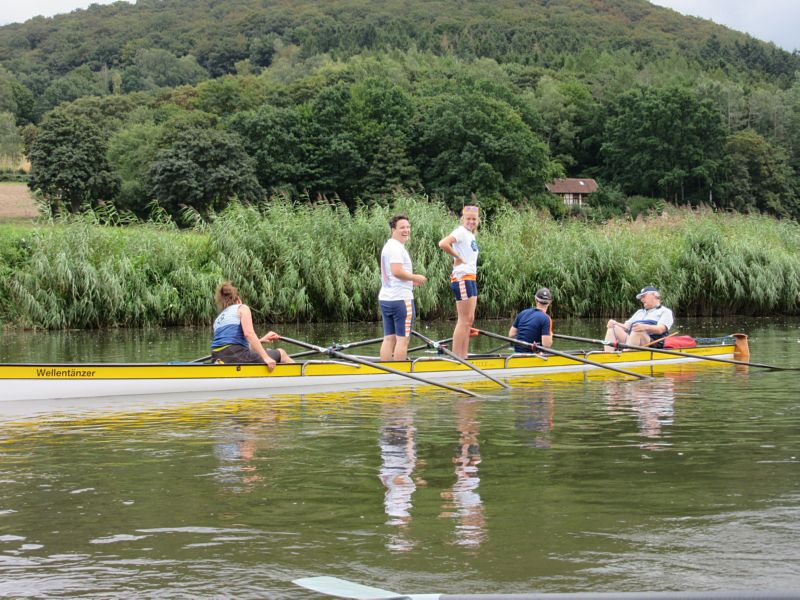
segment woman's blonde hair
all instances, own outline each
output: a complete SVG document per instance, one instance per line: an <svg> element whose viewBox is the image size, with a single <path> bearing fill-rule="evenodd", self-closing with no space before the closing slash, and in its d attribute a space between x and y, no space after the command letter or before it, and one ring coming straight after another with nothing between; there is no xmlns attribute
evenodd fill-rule
<svg viewBox="0 0 800 600"><path fill-rule="evenodd" d="M225 281L218 286L215 292L215 303L219 310L223 310L230 306L241 302L238 290L232 285L230 281Z"/></svg>

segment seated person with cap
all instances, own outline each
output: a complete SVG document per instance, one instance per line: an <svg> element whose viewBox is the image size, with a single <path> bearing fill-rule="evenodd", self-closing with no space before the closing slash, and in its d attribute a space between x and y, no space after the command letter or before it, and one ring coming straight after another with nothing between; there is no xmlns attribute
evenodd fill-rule
<svg viewBox="0 0 800 600"><path fill-rule="evenodd" d="M545 347L551 347L553 341L551 317L546 313L552 301L552 296L550 290L546 288L540 288L534 296L536 306L522 311L517 315L509 331L508 336L527 343L535 343ZM521 353L531 353L535 351L529 346L515 346L514 351Z"/></svg>
<svg viewBox="0 0 800 600"><path fill-rule="evenodd" d="M636 297L644 306L623 324L612 319L608 321L606 335L604 339L606 351L614 351L619 343L641 346L663 347L663 341L652 343L667 336L669 331L673 324L673 314L671 310L661 304L661 296L659 290L651 285L642 289Z"/></svg>

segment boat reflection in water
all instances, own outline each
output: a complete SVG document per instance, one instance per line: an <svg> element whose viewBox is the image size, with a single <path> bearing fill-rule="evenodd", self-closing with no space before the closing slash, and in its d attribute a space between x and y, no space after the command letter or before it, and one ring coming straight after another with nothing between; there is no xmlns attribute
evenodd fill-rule
<svg viewBox="0 0 800 600"><path fill-rule="evenodd" d="M518 431L524 432L526 445L536 448L547 449L551 448L553 444L552 437L552 432L554 424L555 406L555 394L552 386L545 386L540 389L526 394L515 410L515 426Z"/></svg>
<svg viewBox="0 0 800 600"><path fill-rule="evenodd" d="M480 447L478 440L480 425L477 416L479 405L475 399L461 399L456 403L457 423L459 434L459 441L454 458L456 480L451 489L442 492L441 496L445 501L440 517L456 519L454 544L477 548L486 538L483 502L477 490L479 486L478 466L481 461Z"/></svg>
<svg viewBox="0 0 800 600"><path fill-rule="evenodd" d="M387 518L386 524L396 529L390 536L385 547L394 552L405 552L413 549L415 544L409 535L409 525L411 521L412 496L417 488L413 476L417 461L416 430L414 423L414 408L406 403L393 403L385 404L383 411L383 424L380 430L379 444L381 455L381 463L379 477L386 490L384 496L384 505Z"/></svg>
<svg viewBox="0 0 800 600"><path fill-rule="evenodd" d="M680 388L682 397L687 397L687 389L692 387L701 369L708 369L709 365L682 364L682 365L659 366L657 372L659 376L652 381L640 382L634 385L624 381L609 381L605 387L606 403L608 414L615 417L635 416L640 439L639 447L648 450L657 450L667 448L673 444L669 441L671 427L674 423L676 388Z"/></svg>

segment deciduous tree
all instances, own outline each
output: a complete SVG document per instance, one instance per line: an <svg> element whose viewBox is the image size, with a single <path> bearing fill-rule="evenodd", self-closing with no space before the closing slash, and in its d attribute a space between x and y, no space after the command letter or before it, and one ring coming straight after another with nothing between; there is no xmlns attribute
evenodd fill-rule
<svg viewBox="0 0 800 600"><path fill-rule="evenodd" d="M58 210L63 206L76 213L85 202L95 206L99 201L112 199L117 191L119 182L111 170L106 158L106 140L99 128L85 117L66 114L55 110L42 123L33 142L29 157L31 164L29 187L33 190L40 190L54 209Z"/></svg>
<svg viewBox="0 0 800 600"><path fill-rule="evenodd" d="M206 215L213 210L222 210L234 197L246 202L259 200L265 194L254 175L254 161L242 150L242 140L234 134L212 129L195 129L181 132L169 148L164 149L157 154L149 173L152 185L151 193L168 212L176 216L184 206L189 206Z"/></svg>
<svg viewBox="0 0 800 600"><path fill-rule="evenodd" d="M706 200L709 190L719 179L725 132L721 116L709 100L700 100L688 90L671 87L662 89L640 88L622 95L612 107L613 114L606 123L605 138L601 151L608 175L628 193L663 197L683 203L689 196L695 201Z"/></svg>

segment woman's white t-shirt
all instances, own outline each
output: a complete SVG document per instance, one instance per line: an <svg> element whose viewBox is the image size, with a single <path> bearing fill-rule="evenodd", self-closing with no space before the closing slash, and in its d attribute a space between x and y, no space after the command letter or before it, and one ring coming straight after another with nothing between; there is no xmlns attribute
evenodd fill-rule
<svg viewBox="0 0 800 600"><path fill-rule="evenodd" d="M464 279L462 278L474 279L477 273L477 264L479 251L476 240L475 235L462 225L453 231L450 235L456 240L452 247L461 257L464 262L453 268L452 275L453 280Z"/></svg>

